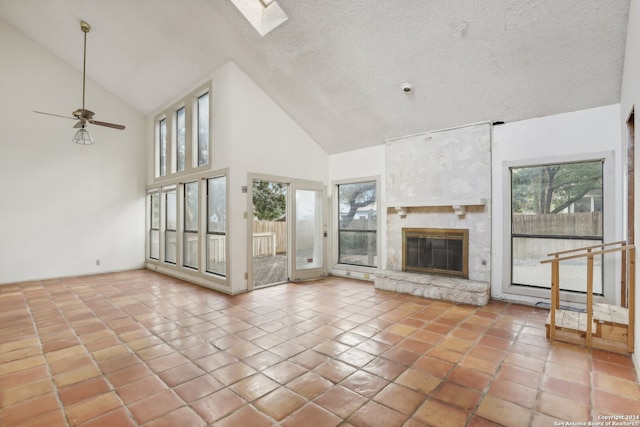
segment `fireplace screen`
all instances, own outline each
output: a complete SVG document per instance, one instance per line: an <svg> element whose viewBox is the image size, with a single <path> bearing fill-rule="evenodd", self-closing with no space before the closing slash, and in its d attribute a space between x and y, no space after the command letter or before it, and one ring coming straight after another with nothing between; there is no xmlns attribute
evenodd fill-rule
<svg viewBox="0 0 640 427"><path fill-rule="evenodd" d="M458 277L468 278L468 229L453 229L403 228L403 271L410 272L440 274Z"/></svg>

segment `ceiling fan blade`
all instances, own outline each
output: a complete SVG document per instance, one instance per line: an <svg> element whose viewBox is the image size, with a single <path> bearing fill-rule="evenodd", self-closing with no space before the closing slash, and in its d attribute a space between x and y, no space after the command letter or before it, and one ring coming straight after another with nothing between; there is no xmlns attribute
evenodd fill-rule
<svg viewBox="0 0 640 427"><path fill-rule="evenodd" d="M121 130L125 129L125 127L124 125L109 123L100 121L92 120L88 120L91 124L108 127Z"/></svg>
<svg viewBox="0 0 640 427"><path fill-rule="evenodd" d="M77 120L77 118L76 117L72 117L55 114L44 112L38 111L34 111L34 113L43 114L43 115L47 115L64 118L73 120Z"/></svg>

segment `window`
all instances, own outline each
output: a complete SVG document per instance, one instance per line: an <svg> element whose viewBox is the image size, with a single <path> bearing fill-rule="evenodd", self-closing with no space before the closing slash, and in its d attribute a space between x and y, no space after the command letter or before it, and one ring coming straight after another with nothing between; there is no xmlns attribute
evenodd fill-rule
<svg viewBox="0 0 640 427"><path fill-rule="evenodd" d="M208 92L198 97L197 104L197 127L198 131L197 144L197 166L207 165L209 162L209 139L210 141L209 132L210 125L209 114L209 94Z"/></svg>
<svg viewBox="0 0 640 427"><path fill-rule="evenodd" d="M341 184L337 185L338 199L338 263L343 264L371 267L377 267L377 209L376 205L377 191L377 183L375 180L362 182Z"/></svg>
<svg viewBox="0 0 640 427"><path fill-rule="evenodd" d="M149 246L149 257L157 260L159 259L160 239L159 231L160 225L160 199L158 191L150 194L149 200L150 202L149 210L150 214Z"/></svg>
<svg viewBox="0 0 640 427"><path fill-rule="evenodd" d="M185 170L186 164L186 110L184 106L176 111L176 171L180 172Z"/></svg>
<svg viewBox="0 0 640 427"><path fill-rule="evenodd" d="M165 203L165 261L172 264L176 264L177 260L177 221L176 198L176 189L174 188L164 191Z"/></svg>
<svg viewBox="0 0 640 427"><path fill-rule="evenodd" d="M550 285L548 265L540 265L540 260L545 259L549 253L603 243L604 230L603 223L603 160L570 162L510 168L511 186L511 272L513 284L548 289ZM586 272L585 260L561 266L560 288L565 291L576 292L584 292L586 281ZM594 285L594 293L603 294L603 279L602 257L595 258Z"/></svg>
<svg viewBox="0 0 640 427"><path fill-rule="evenodd" d="M190 93L173 105L158 114L155 118L155 146L154 157L155 179L166 185L168 178L177 174L182 177L189 174L204 171L211 165L211 81Z"/></svg>
<svg viewBox="0 0 640 427"><path fill-rule="evenodd" d="M166 118L162 118L158 123L158 176L161 177L165 176L167 172L166 168L167 162L167 149L166 126Z"/></svg>
<svg viewBox="0 0 640 427"><path fill-rule="evenodd" d="M198 211L198 181L184 184L184 215L183 254L183 265L190 268L198 269L198 249L199 245L198 238L198 224L199 220Z"/></svg>
<svg viewBox="0 0 640 427"><path fill-rule="evenodd" d="M207 260L206 271L226 277L226 219L227 215L226 206L226 176L212 178L207 180L207 242L206 246L207 254Z"/></svg>

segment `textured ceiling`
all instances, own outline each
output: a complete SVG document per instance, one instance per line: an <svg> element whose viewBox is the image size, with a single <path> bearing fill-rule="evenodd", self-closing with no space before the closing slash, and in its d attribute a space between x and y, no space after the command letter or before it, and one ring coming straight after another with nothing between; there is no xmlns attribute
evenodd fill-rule
<svg viewBox="0 0 640 427"><path fill-rule="evenodd" d="M389 138L482 121L513 121L619 103L629 0L277 0L290 19L262 38L228 0L0 0L0 16L60 58L81 71L82 65L82 36L78 21L85 20L93 26L88 38L88 76L144 114L150 114L181 95L227 61L233 60L330 154L380 144ZM407 95L399 88L403 82L412 82L416 90Z"/></svg>

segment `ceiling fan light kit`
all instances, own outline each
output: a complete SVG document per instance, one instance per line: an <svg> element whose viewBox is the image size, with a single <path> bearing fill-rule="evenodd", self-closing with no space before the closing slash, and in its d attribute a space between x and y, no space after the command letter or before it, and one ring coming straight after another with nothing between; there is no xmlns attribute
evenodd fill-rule
<svg viewBox="0 0 640 427"><path fill-rule="evenodd" d="M125 129L125 126L117 124L99 121L92 119L95 113L89 110L85 109L86 66L86 43L87 33L91 30L91 26L86 21L80 21L80 28L84 35L83 58L82 98L82 108L78 109L73 112L71 117L48 113L37 111L33 111L37 113L76 120L78 121L73 127L78 129L72 141L77 144L84 145L89 145L94 144L94 141L87 129L87 124L92 124L111 128L121 130Z"/></svg>
<svg viewBox="0 0 640 427"><path fill-rule="evenodd" d="M83 125L76 133L72 141L74 143L82 145L90 145L94 144L94 140L93 139L86 128Z"/></svg>

